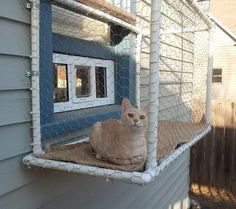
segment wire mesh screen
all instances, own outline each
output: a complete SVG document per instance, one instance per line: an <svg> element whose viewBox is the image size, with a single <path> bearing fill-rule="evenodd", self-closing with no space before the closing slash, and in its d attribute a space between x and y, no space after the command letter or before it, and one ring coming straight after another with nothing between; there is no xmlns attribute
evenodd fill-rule
<svg viewBox="0 0 236 209"><path fill-rule="evenodd" d="M40 55L39 59L40 71L40 113L41 141L44 153L35 157L62 162L71 162L95 167L84 168L94 173L100 172L100 168L114 169L124 171L144 171L146 160L148 156L147 143L148 116L149 106L153 99L148 97L149 83L150 34L151 14L151 1L116 1L112 2L89 0L70 1L66 4L59 0L49 2L42 0L38 6L40 10L39 32ZM205 118L207 89L208 49L209 36L208 27L195 8L186 0L163 0L158 13L160 14L159 49L156 54L159 64L159 85L157 90L159 94L158 105L158 125L158 129L154 130L157 134L157 150L151 149L158 155L156 160L159 164L183 144L192 140L207 128L207 122ZM56 167L60 167L60 163L53 165Z"/></svg>
<svg viewBox="0 0 236 209"><path fill-rule="evenodd" d="M160 140L157 153L160 158L164 157L174 150L182 144L192 140L199 131L204 128L206 106L207 84L208 62L208 55L209 33L206 25L196 12L184 1L173 1L167 0L162 2L162 9L160 39L160 79L159 116L159 130Z"/></svg>
<svg viewBox="0 0 236 209"><path fill-rule="evenodd" d="M132 13L131 4L119 2L100 4L100 1L78 1L93 10L90 12L81 12L81 7L74 7L70 8L57 2L47 5L51 10L51 21L48 23L47 19L41 23L41 31L45 26L45 24L51 24L51 35L52 43L50 51L46 48L41 48L41 54L40 63L48 69L41 73L41 77L45 76L46 81L51 82L41 88L42 97L48 96L41 105L41 124L42 144L46 152L53 152L52 159L77 162L82 164L98 166L107 168L134 169L143 167L146 156L146 143L143 136L145 127L147 126L147 115L146 111L136 109L137 104L136 97L136 73L139 60L135 59L138 53L141 49L137 45L136 34L122 25L115 24L112 20L104 20L101 16L92 14L95 11L105 12L117 19L123 20L126 18L125 22L135 24L135 17ZM122 150L125 145L114 141L116 139L127 138L128 131L124 130L123 123L127 123L124 127L132 126L130 130L137 129L137 131L141 130L141 143L136 145L141 147L142 151L137 151L133 159L126 150L122 154ZM51 56L50 63L45 63L42 56ZM44 34L40 37L41 43L45 40ZM89 139L89 142L79 143L85 139ZM128 100L123 105L121 105L124 98ZM56 151L61 148L64 150L59 153ZM108 140L103 142L96 142L103 139ZM126 146L133 146L132 143ZM41 11L43 16L47 16ZM123 158L123 154L128 156ZM65 147L64 144L70 144Z"/></svg>

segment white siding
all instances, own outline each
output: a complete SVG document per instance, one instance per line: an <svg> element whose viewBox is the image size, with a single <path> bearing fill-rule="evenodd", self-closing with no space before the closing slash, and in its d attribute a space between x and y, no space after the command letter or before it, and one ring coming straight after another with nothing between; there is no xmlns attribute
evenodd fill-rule
<svg viewBox="0 0 236 209"><path fill-rule="evenodd" d="M236 49L235 42L224 33L221 29L217 27L214 36L213 64L213 68L222 68L222 84L217 83L213 83L213 87L212 98L215 99L235 99L236 97Z"/></svg>

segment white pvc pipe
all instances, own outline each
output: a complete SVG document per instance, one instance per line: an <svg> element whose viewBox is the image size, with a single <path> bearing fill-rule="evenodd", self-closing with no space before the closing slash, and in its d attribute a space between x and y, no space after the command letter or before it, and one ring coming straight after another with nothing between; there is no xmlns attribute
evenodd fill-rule
<svg viewBox="0 0 236 209"><path fill-rule="evenodd" d="M209 123L210 123L211 119L211 104L212 86L212 78L213 60L213 45L214 43L213 38L213 34L214 28L212 28L209 32L209 43L208 48L209 46L208 63L207 81L206 99L206 118Z"/></svg>
<svg viewBox="0 0 236 209"><path fill-rule="evenodd" d="M87 14L89 14L107 22L112 22L119 25L124 27L128 29L137 34L141 32L141 31L138 27L124 21L109 14L99 10L83 4L73 0L54 0L54 2L60 3L60 4L68 6L70 8L84 12Z"/></svg>
<svg viewBox="0 0 236 209"><path fill-rule="evenodd" d="M212 28L213 26L212 22L205 12L202 9L198 3L194 0L184 0L185 1L189 4L187 5L191 5L190 6L200 17L205 23L209 28ZM182 1L184 1L182 0L180 0Z"/></svg>
<svg viewBox="0 0 236 209"><path fill-rule="evenodd" d="M160 42L161 20L161 0L152 0L151 9L151 17L150 52L150 61L149 84L149 103L148 126L148 132L147 155L147 159L146 170L152 169L157 166L157 152L156 154L157 146L157 140L158 142L157 135L158 127L159 95L159 78L160 56Z"/></svg>
<svg viewBox="0 0 236 209"><path fill-rule="evenodd" d="M211 129L210 124L204 131L198 134L189 142L183 145L162 161L158 167L152 167L144 172L128 172L116 170L107 169L103 168L71 163L70 162L66 162L50 160L43 159L34 157L32 154L28 155L23 158L23 163L29 167L34 166L64 171L95 176L103 177L108 179L112 179L121 180L126 182L144 185L154 180L172 163L179 158L181 154L187 150L198 141L204 137Z"/></svg>
<svg viewBox="0 0 236 209"><path fill-rule="evenodd" d="M41 140L41 136L40 115L40 102L39 77L39 0L32 0L31 17L31 75L31 80L32 102L32 113L31 111L32 117L33 141L32 146L33 144L33 153L38 154L42 152Z"/></svg>

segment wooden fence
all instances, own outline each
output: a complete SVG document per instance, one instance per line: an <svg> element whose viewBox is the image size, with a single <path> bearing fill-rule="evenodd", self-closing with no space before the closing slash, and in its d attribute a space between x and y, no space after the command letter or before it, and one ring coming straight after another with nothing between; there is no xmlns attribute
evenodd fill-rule
<svg viewBox="0 0 236 209"><path fill-rule="evenodd" d="M212 118L211 122L212 126L212 130L208 135L191 149L190 178L191 183L190 194L194 195L194 198L204 203L210 208L214 209L219 208L225 209L236 208L236 101L225 101L214 100L212 103Z"/></svg>

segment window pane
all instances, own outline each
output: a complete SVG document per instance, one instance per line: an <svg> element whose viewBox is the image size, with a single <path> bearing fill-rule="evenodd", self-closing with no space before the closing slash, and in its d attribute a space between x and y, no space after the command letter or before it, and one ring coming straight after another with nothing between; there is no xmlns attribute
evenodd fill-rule
<svg viewBox="0 0 236 209"><path fill-rule="evenodd" d="M106 74L106 68L104 67L95 67L96 77L96 98L102 98L107 97L107 91Z"/></svg>
<svg viewBox="0 0 236 209"><path fill-rule="evenodd" d="M213 69L213 76L216 75L222 75L222 69L218 68L214 68L216 69Z"/></svg>
<svg viewBox="0 0 236 209"><path fill-rule="evenodd" d="M212 80L213 83L222 83L222 77L213 77Z"/></svg>
<svg viewBox="0 0 236 209"><path fill-rule="evenodd" d="M54 103L63 102L69 101L68 90L68 82L67 69L67 65L63 64L54 64Z"/></svg>
<svg viewBox="0 0 236 209"><path fill-rule="evenodd" d="M76 95L78 98L85 97L89 97L91 92L90 83L90 67L86 66L76 66Z"/></svg>

